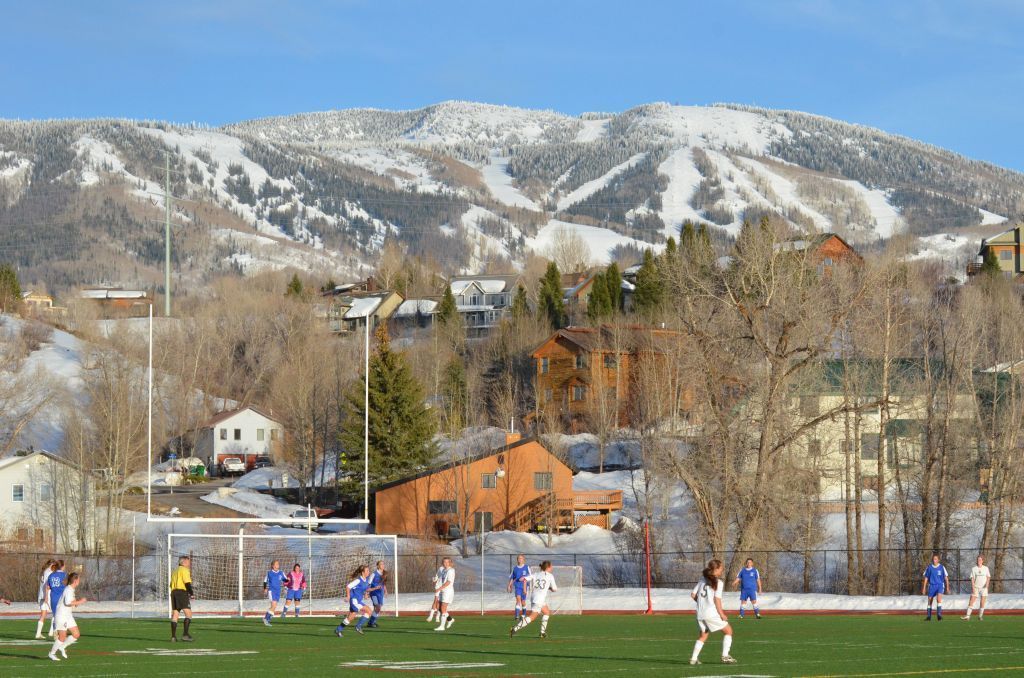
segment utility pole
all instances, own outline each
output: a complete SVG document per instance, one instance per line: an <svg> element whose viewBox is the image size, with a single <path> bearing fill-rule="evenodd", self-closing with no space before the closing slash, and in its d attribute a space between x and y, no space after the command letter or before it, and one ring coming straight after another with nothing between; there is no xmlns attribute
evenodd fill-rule
<svg viewBox="0 0 1024 678"><path fill-rule="evenodd" d="M169 153L165 153L165 299L164 310L166 318L171 316L171 226L170 222L171 212L170 183L170 157Z"/></svg>

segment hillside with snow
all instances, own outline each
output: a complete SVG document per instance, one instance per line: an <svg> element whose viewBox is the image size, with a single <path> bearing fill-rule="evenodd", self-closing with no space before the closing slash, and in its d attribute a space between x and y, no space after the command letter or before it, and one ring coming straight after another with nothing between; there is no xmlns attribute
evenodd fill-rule
<svg viewBox="0 0 1024 678"><path fill-rule="evenodd" d="M869 246L904 233L921 238L917 256L949 260L950 243L966 241L956 254L965 257L979 236L997 231L1024 211L1024 175L880 131L802 113L733 106L642 105L624 112L571 116L553 112L453 101L410 111L350 109L253 120L215 129L121 120L0 121L0 250L18 253L24 270L55 287L87 282L157 284L164 251L157 222L164 216L164 186L169 182L177 274L183 282L201 285L213 273L295 268L336 276L357 275L372 267L385 240L397 240L409 253L431 256L450 272L475 270L501 259L517 264L531 251L544 254L558 230L575 230L586 240L595 263L664 243L687 220L710 223L726 237L736 235L742 223L767 216L787 221L800 232L834 231L856 245Z"/></svg>

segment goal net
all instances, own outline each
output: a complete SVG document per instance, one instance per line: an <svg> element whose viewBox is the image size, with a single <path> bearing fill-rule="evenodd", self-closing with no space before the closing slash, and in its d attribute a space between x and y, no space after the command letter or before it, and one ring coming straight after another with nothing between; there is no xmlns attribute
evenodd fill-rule
<svg viewBox="0 0 1024 678"><path fill-rule="evenodd" d="M551 571L558 589L555 593L549 595L549 607L555 614L583 614L583 568L579 566L562 566L554 565Z"/></svg>
<svg viewBox="0 0 1024 678"><path fill-rule="evenodd" d="M279 561L281 570L288 574L297 563L305 575L307 587L302 597L301 608L303 615L330 616L349 610L344 592L356 568L365 564L373 570L377 561L383 560L387 571L384 613L397 616L399 599L399 565L397 555L397 537L392 535L244 535L177 534L168 534L165 583L181 556L190 556L194 596L192 608L194 614L208 616L238 616L262 614L268 610L268 598L263 589L264 580L273 560ZM279 615L287 599L283 592L277 610ZM170 595L168 591L168 611L170 611ZM288 614L294 614L291 603Z"/></svg>

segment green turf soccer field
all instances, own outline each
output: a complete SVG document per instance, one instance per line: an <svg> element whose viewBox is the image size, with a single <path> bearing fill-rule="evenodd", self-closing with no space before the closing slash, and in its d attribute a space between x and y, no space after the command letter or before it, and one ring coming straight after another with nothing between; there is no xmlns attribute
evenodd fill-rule
<svg viewBox="0 0 1024 678"><path fill-rule="evenodd" d="M69 650L69 660L55 664L46 658L50 642L28 640L35 629L35 621L0 621L0 676L66 675L70 676L257 675L286 672L303 678L348 672L467 676L486 675L579 675L708 676L712 675L795 676L968 675L975 674L1024 675L1024 617L1008 616L965 622L949 613L943 621L926 623L918 616L772 616L759 620L731 618L737 633L732 652L739 662L731 667L720 664L721 634L715 634L704 649L701 667L687 665L696 631L692 616L613 616L553 617L547 641L537 638L537 621L511 641L508 636L509 619L501 617L458 617L450 632L435 633L423 617L381 619L379 628L360 636L349 630L342 640L332 635L335 622L328 618L277 621L268 629L257 619L200 619L192 625L195 643L171 645L167 621L79 618L84 638Z"/></svg>

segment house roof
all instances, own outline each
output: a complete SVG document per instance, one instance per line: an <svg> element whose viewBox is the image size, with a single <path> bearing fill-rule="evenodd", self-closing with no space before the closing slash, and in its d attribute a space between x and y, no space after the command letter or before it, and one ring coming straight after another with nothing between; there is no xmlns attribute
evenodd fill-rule
<svg viewBox="0 0 1024 678"><path fill-rule="evenodd" d="M517 448L531 443L535 443L543 448L547 453L552 454L536 437L527 437L494 449L457 460L460 465L473 463L477 461L509 452ZM441 464L384 484L377 487L374 491L375 493L401 485L417 479L422 478L442 472L451 467L451 463Z"/></svg>
<svg viewBox="0 0 1024 678"><path fill-rule="evenodd" d="M604 324L598 328L586 327L568 327L557 331L536 348L530 355L536 357L545 346L560 339L567 341L588 352L601 351L615 351L619 353L630 353L643 350L663 351L669 349L669 344L679 340L682 335L679 331L636 325L620 327Z"/></svg>
<svg viewBox="0 0 1024 678"><path fill-rule="evenodd" d="M793 251L798 251L815 250L831 239L834 238L841 242L849 251L858 257L861 257L852 246L839 235L831 232L824 232L815 234L807 238L788 240L781 242L776 245L777 249Z"/></svg>
<svg viewBox="0 0 1024 678"><path fill-rule="evenodd" d="M150 294L146 291L140 290L108 289L103 287L99 289L84 289L80 291L79 296L84 299L148 299Z"/></svg>
<svg viewBox="0 0 1024 678"><path fill-rule="evenodd" d="M197 429L201 430L215 427L218 424L229 419L235 415L247 410L250 410L276 423L281 423L281 421L268 411L256 406L250 405L248 406L220 412L201 424Z"/></svg>
<svg viewBox="0 0 1024 678"><path fill-rule="evenodd" d="M80 471L83 471L81 467L67 459L45 450L37 450L22 456L16 455L0 459L0 471L14 466L19 462L26 461L38 456L43 456L62 464ZM89 475L93 475L92 471L84 471Z"/></svg>
<svg viewBox="0 0 1024 678"><path fill-rule="evenodd" d="M486 275L464 276L453 276L449 282L453 294L461 294L466 288L475 283L486 294L495 294L512 290L521 280L521 276L517 274L507 275Z"/></svg>
<svg viewBox="0 0 1024 678"><path fill-rule="evenodd" d="M394 313L392 317L399 318L414 317L418 315L430 315L435 313L439 302L431 299L407 299L401 303Z"/></svg>

